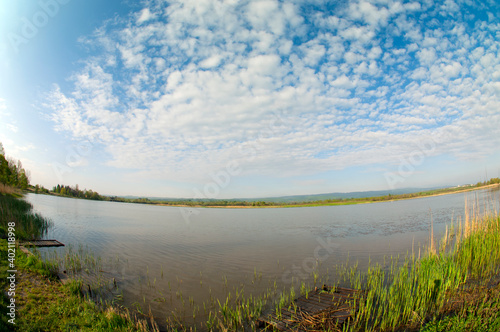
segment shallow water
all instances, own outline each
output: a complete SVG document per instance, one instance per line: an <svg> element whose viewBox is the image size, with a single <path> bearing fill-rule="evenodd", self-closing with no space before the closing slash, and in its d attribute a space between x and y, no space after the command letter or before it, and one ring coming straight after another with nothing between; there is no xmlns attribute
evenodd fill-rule
<svg viewBox="0 0 500 332"><path fill-rule="evenodd" d="M34 205L35 209L54 223L45 238L58 240L67 246L63 248L41 250L62 255L71 247L87 246L94 256L103 258L102 269L109 278L115 278L123 297L123 304L129 307L140 306L144 312L150 309L161 325L173 310L187 318L192 316L192 306L200 306L211 297L225 299L228 289L244 288L246 294L260 294L276 281L279 288L288 286L291 280L310 281L310 272L320 263L319 271L324 275L336 265L358 260L360 268L365 268L369 261L381 262L384 256L410 253L428 241L431 222L433 223L435 237L440 238L452 219L464 218L465 198L479 202L477 209L484 210L494 206L498 209L499 189L398 201L356 205L288 208L242 209L187 208L93 201L29 194L26 199ZM202 309L197 319L204 319ZM190 296L195 304L189 303Z"/></svg>

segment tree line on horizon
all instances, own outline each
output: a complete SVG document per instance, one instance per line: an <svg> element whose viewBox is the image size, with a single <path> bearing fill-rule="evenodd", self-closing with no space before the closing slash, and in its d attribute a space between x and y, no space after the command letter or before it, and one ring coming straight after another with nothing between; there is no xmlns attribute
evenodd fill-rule
<svg viewBox="0 0 500 332"><path fill-rule="evenodd" d="M200 206L208 207L213 206L246 206L251 207L274 206L288 206L308 204L308 205L323 204L350 203L386 201L390 200L403 199L426 196L443 193L447 193L462 190L465 188L471 188L484 186L494 184L500 184L500 178L492 178L489 180L469 185L450 188L445 188L419 192L393 195L389 194L381 196L348 198L335 198L306 202L297 201L284 203L264 201L255 201L215 199L209 199L205 200L195 199L163 200L159 199L139 198L128 198L116 196L107 196L101 195L92 190L80 190L78 184L74 187L59 184L53 188L50 192L46 189L37 185L35 188L35 193L42 193L53 194L61 196L85 199L129 203L152 204L157 204L177 206L182 205L195 207Z"/></svg>
<svg viewBox="0 0 500 332"><path fill-rule="evenodd" d="M54 186L51 192L62 196L78 198L94 200L104 200L105 198L94 191L85 189L80 191L78 184L74 187L67 185L63 185L57 184L57 186Z"/></svg>

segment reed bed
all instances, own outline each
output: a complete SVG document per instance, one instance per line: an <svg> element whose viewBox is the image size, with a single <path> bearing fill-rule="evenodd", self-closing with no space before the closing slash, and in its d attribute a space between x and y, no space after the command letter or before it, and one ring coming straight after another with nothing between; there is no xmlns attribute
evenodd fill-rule
<svg viewBox="0 0 500 332"><path fill-rule="evenodd" d="M356 266L350 269L346 267L341 268L340 275L355 288L363 290L357 300L352 303L352 320L342 328L346 331L394 331L407 328L419 328L438 317L447 303L471 280L483 283L500 273L500 219L497 212L480 215L477 202L470 208L466 207L465 218L446 230L444 237L436 244L431 226L429 242L422 258L413 253L402 258L390 257L387 269L378 263L369 267L366 273L357 272Z"/></svg>
<svg viewBox="0 0 500 332"><path fill-rule="evenodd" d="M17 196L21 196L20 191L20 190L2 183L0 183L0 195L6 195Z"/></svg>
<svg viewBox="0 0 500 332"><path fill-rule="evenodd" d="M5 237L7 233L8 225L9 222L15 222L15 234L17 240L28 240L41 238L47 231L51 224L51 222L39 214L34 212L31 204L21 199L19 199L10 195L0 195L0 234Z"/></svg>

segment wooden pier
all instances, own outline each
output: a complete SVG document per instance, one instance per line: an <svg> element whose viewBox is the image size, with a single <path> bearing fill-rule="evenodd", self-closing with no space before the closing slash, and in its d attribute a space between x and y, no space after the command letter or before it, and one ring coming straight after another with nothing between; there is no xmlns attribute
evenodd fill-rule
<svg viewBox="0 0 500 332"><path fill-rule="evenodd" d="M55 247L66 246L60 242L56 240L29 240L31 241L27 241L19 242L19 249L28 255L28 256L33 255L32 252L27 249L27 247Z"/></svg>
<svg viewBox="0 0 500 332"><path fill-rule="evenodd" d="M259 326L281 331L306 331L308 326L314 328L316 324L341 325L351 316L352 302L356 300L356 295L360 291L351 289L339 287L335 288L324 286L321 289L317 288L309 293L298 298L278 312L275 311L271 314L258 319Z"/></svg>
<svg viewBox="0 0 500 332"><path fill-rule="evenodd" d="M31 240L29 241L24 241L19 243L20 246L29 247L56 247L65 246L64 244L56 240Z"/></svg>

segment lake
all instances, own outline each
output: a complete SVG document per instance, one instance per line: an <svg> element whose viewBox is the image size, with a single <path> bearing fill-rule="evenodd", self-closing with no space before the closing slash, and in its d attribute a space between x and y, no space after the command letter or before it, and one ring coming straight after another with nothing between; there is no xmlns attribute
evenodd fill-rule
<svg viewBox="0 0 500 332"><path fill-rule="evenodd" d="M285 208L239 209L209 208L186 208L83 200L42 195L28 194L25 199L34 205L35 210L54 222L45 238L60 240L66 247L41 249L42 253L63 255L70 248L88 247L93 256L102 259L102 272L109 278L115 278L120 292L119 301L126 306L152 312L161 326L172 313L192 319L192 307L203 307L202 303L210 299L225 298L227 292L235 288L244 289L245 294L259 295L276 282L278 288L289 287L292 280L311 282L311 271L318 270L322 276L332 271L335 265L357 261L361 269L366 268L368 261L382 262L384 256L410 253L428 242L431 221L436 239L440 238L453 219L463 218L466 198L479 201L478 209L498 208L499 187L495 189L399 201L355 205ZM204 320L202 308L195 321Z"/></svg>

